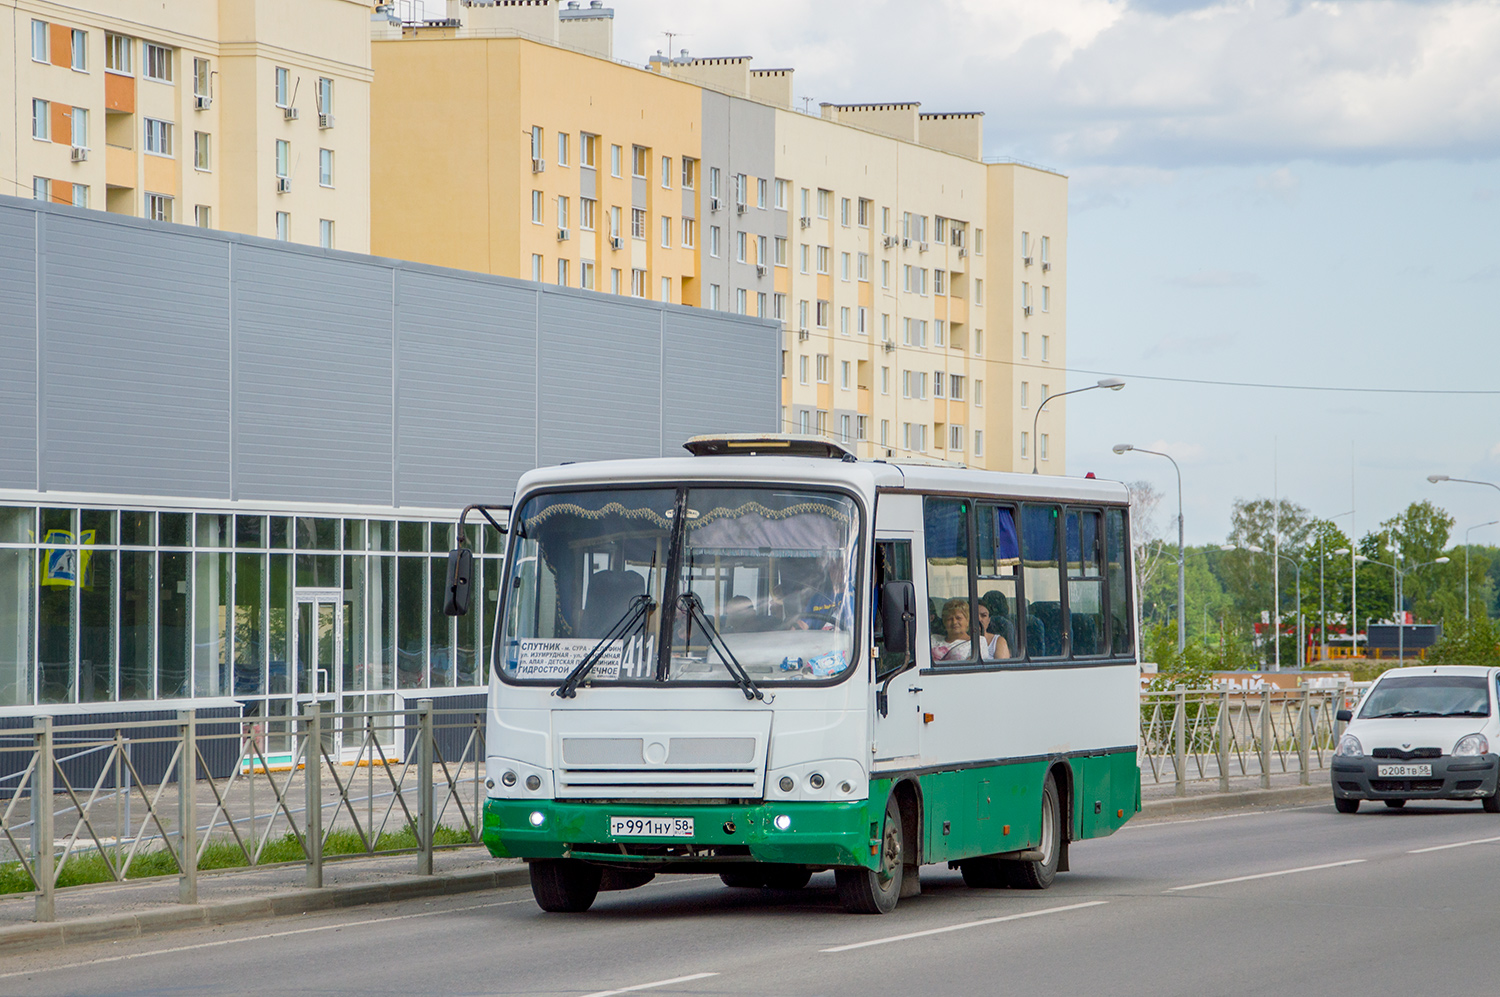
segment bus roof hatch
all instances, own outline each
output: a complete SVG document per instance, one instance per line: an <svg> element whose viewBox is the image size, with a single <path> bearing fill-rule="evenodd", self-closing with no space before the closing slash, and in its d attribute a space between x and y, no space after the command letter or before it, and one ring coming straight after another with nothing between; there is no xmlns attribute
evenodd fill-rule
<svg viewBox="0 0 1500 997"><path fill-rule="evenodd" d="M743 433L739 434L715 434L695 436L684 443L683 447L695 456L792 456L830 458L853 462L858 460L853 450L832 440L812 435Z"/></svg>

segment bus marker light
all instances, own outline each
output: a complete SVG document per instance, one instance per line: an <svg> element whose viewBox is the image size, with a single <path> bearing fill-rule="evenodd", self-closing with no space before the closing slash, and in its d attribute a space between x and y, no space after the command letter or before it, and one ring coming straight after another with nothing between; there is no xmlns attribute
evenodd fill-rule
<svg viewBox="0 0 1500 997"><path fill-rule="evenodd" d="M1009 835L1011 830L1010 825L1003 825L1003 835Z"/></svg>
<svg viewBox="0 0 1500 997"><path fill-rule="evenodd" d="M1117 809L1117 817L1123 818L1124 814L1123 809Z"/></svg>
<svg viewBox="0 0 1500 997"><path fill-rule="evenodd" d="M779 814L774 818L773 823L776 829L784 831L790 827L791 821L790 817L785 814Z"/></svg>
<svg viewBox="0 0 1500 997"><path fill-rule="evenodd" d="M923 718L924 724L931 724L934 720L934 713L924 713Z"/></svg>
<svg viewBox="0 0 1500 997"><path fill-rule="evenodd" d="M539 811L533 811L529 816L529 822L536 827L540 827L545 821L545 815Z"/></svg>

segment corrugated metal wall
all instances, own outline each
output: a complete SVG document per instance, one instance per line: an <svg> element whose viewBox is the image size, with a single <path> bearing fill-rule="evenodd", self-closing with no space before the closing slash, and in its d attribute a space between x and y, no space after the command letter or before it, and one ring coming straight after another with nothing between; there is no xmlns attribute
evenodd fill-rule
<svg viewBox="0 0 1500 997"><path fill-rule="evenodd" d="M769 321L139 220L0 196L0 473L0 488L228 499L444 507L508 495L521 471L561 461L680 453L680 442L698 432L775 430L779 403L778 326Z"/></svg>

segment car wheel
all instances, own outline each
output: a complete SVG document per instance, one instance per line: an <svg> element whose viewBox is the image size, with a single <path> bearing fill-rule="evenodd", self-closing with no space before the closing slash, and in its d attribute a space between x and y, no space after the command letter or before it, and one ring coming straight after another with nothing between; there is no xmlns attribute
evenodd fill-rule
<svg viewBox="0 0 1500 997"><path fill-rule="evenodd" d="M1488 813L1500 813L1500 789L1497 793L1481 799L1481 801L1484 811Z"/></svg>
<svg viewBox="0 0 1500 997"><path fill-rule="evenodd" d="M1337 812L1345 814L1352 814L1357 812L1361 801L1357 799L1347 799L1335 797L1334 804Z"/></svg>
<svg viewBox="0 0 1500 997"><path fill-rule="evenodd" d="M1408 801L1405 799L1387 799L1382 801L1386 807L1393 809L1400 809L1405 807Z"/></svg>

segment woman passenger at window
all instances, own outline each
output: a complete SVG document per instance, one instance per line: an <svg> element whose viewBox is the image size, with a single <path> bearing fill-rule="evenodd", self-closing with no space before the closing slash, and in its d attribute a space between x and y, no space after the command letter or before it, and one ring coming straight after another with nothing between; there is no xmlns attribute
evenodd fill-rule
<svg viewBox="0 0 1500 997"><path fill-rule="evenodd" d="M943 637L933 634L931 656L933 661L964 661L971 657L972 645L970 635L969 606L967 598L953 598L944 603L941 612L941 619L944 632Z"/></svg>
<svg viewBox="0 0 1500 997"><path fill-rule="evenodd" d="M990 633L991 617L989 606L983 601L979 601L977 608L977 615L980 628L982 645L981 654L982 660L1006 660L1012 656L1005 636L999 633Z"/></svg>

